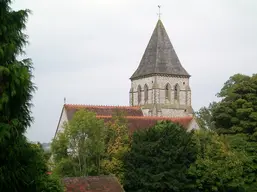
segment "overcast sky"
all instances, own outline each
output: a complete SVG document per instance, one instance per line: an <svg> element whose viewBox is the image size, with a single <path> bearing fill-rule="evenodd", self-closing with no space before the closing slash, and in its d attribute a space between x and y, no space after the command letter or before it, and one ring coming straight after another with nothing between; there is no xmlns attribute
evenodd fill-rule
<svg viewBox="0 0 257 192"><path fill-rule="evenodd" d="M243 73L249 75L257 72L257 0L121 0L46 0L42 1L34 0L16 0L12 6L14 9L29 8L33 13L29 18L26 32L29 36L30 45L26 49L28 57L32 58L35 68L34 73L35 77L34 81L38 88L33 100L34 106L32 111L35 121L27 133L28 138L33 141L48 142L53 138L65 97L67 98L67 103L76 104L129 105L130 76L137 68L157 21L158 4L162 5L162 20L173 45L184 68L192 75L190 82L192 93L192 103L195 111L216 99L215 95L230 76L236 73Z"/></svg>

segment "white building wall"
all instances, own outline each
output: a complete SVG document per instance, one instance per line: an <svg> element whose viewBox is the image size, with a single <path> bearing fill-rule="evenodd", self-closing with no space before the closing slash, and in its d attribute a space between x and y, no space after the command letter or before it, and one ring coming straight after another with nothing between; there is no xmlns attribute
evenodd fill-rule
<svg viewBox="0 0 257 192"><path fill-rule="evenodd" d="M189 126L188 127L188 131L195 130L201 129L200 128L195 118L194 117L191 121Z"/></svg>
<svg viewBox="0 0 257 192"><path fill-rule="evenodd" d="M187 100L186 95L186 91L185 90L181 90L179 96L179 101L181 105L186 105L186 98Z"/></svg>
<svg viewBox="0 0 257 192"><path fill-rule="evenodd" d="M61 115L58 126L57 127L57 133L63 131L64 130L63 126L65 122L68 122L67 113L66 115L66 111L67 110L63 109Z"/></svg>
<svg viewBox="0 0 257 192"><path fill-rule="evenodd" d="M149 109L142 109L143 115L146 116L151 116L149 113Z"/></svg>
<svg viewBox="0 0 257 192"><path fill-rule="evenodd" d="M188 91L187 96L187 100L188 98L187 102L188 106L191 106L191 91Z"/></svg>

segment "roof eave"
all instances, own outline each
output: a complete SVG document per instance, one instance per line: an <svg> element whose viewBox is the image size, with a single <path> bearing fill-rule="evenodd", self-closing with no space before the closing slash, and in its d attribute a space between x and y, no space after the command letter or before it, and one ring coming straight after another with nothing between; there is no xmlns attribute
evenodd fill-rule
<svg viewBox="0 0 257 192"><path fill-rule="evenodd" d="M130 81L139 79L144 78L146 78L152 76L163 76L174 77L189 78L192 76L188 74L188 75L171 74L154 73L149 74L136 76L132 76L128 79L132 80Z"/></svg>
<svg viewBox="0 0 257 192"><path fill-rule="evenodd" d="M60 123L62 117L64 112L65 112L65 105L63 105L60 117L59 118L57 126L54 137L55 138L57 134Z"/></svg>

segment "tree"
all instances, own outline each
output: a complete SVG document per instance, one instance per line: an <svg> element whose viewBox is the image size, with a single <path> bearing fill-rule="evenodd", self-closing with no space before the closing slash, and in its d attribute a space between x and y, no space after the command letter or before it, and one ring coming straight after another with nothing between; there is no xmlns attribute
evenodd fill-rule
<svg viewBox="0 0 257 192"><path fill-rule="evenodd" d="M40 145L38 144L27 144L29 145L28 149L26 153L29 160L27 171L27 173L29 176L29 178L36 176L32 182L35 184L31 186L31 191L43 191L56 192L63 191L63 187L58 176L54 175L50 175L46 174L48 172L47 161L44 157L44 152Z"/></svg>
<svg viewBox="0 0 257 192"><path fill-rule="evenodd" d="M215 102L211 102L213 103L210 103L208 107L203 107L199 109L200 110L195 113L195 115L198 123L200 127L201 128L207 130L207 129L212 130L216 129L215 128L215 122L213 120L213 114L214 108L219 104Z"/></svg>
<svg viewBox="0 0 257 192"><path fill-rule="evenodd" d="M247 162L247 156L243 151L239 152L233 151L230 147L227 138L224 136L219 136L216 132L210 131L201 130L194 133L194 138L198 150L197 154L197 158L195 162L191 165L188 174L190 177L192 183L188 191L197 192L211 191L224 192L232 191L234 192L245 191L244 184L244 162Z"/></svg>
<svg viewBox="0 0 257 192"><path fill-rule="evenodd" d="M11 191L15 192L22 191L34 192L41 191L62 191L60 185L49 177L46 175L47 168L41 152L34 148L26 139L24 135L25 131L30 125L32 121L31 113L30 111L32 94L35 90L35 86L32 82L32 63L30 59L17 60L17 57L23 53L23 49L27 42L27 37L23 32L26 26L26 21L30 10L25 10L13 11L10 7L11 0L2 0L0 3L0 152L0 191Z"/></svg>
<svg viewBox="0 0 257 192"><path fill-rule="evenodd" d="M233 76L226 82L218 95L223 98L213 112L213 119L215 123L216 131L220 134L226 134L230 144L232 148L239 152L244 151L246 152L248 158L246 162L244 162L244 168L245 188L249 191L254 191L257 187L257 143L256 145L257 137L257 75L255 74L251 76L237 74Z"/></svg>
<svg viewBox="0 0 257 192"><path fill-rule="evenodd" d="M52 150L54 161L56 164L55 171L62 176L78 176L99 175L101 171L100 168L101 160L104 153L104 140L105 132L104 121L100 119L97 119L95 113L84 110L80 110L75 113L72 120L67 123L64 127L64 131L57 134L57 137L53 140L52 145Z"/></svg>
<svg viewBox="0 0 257 192"><path fill-rule="evenodd" d="M124 117L124 114L120 113L121 112L116 112L113 116L111 121L109 121L106 125L107 131L106 129L105 150L105 154L106 154L102 162L102 170L104 174L113 174L118 178L121 183L123 183L124 175L124 166L123 159L124 155L128 152L129 148L129 135L128 130L127 121Z"/></svg>
<svg viewBox="0 0 257 192"><path fill-rule="evenodd" d="M227 138L231 148L238 152L238 153L242 154L245 154L240 157L245 157L243 163L243 167L244 173L243 171L244 185L245 191L257 191L257 142L250 140L248 135L240 133L240 134L227 135Z"/></svg>
<svg viewBox="0 0 257 192"><path fill-rule="evenodd" d="M24 59L20 61L15 58L20 54L23 53L23 48L27 42L27 36L21 32L26 27L25 23L28 16L29 10L12 11L9 6L10 0L4 0L0 2L0 41L0 97L0 119L2 130L0 128L1 140L8 139L12 136L16 136L25 132L26 128L31 125L32 119L30 114L31 100L35 87L32 82L32 63L30 59ZM15 125L12 127L9 125Z"/></svg>
<svg viewBox="0 0 257 192"><path fill-rule="evenodd" d="M13 11L9 5L12 1L8 0L2 0L0 3L0 152L0 191L26 191L30 192L35 191L52 191L56 192L63 191L57 177L57 179L47 175L47 168L46 163L42 157L43 154L39 147L34 146L28 142L24 135L26 129L30 126L32 119L30 112L32 94L35 90L35 87L32 82L32 63L30 59L17 60L17 56L23 53L23 49L27 42L27 36L22 32L26 26L25 24L30 10L25 10Z"/></svg>
<svg viewBox="0 0 257 192"><path fill-rule="evenodd" d="M43 152L44 156L44 158L46 161L47 163L50 159L51 155L51 151L44 148L44 144L42 144L39 142L37 143L40 148Z"/></svg>
<svg viewBox="0 0 257 192"><path fill-rule="evenodd" d="M193 132L188 132L180 126L167 121L157 123L154 127L153 127L146 130L135 132L132 138L131 150L125 155L124 160L125 165L124 188L126 192L141 192L146 191L150 192L183 191L189 181L186 174L191 163L195 161L196 155L196 148L192 138Z"/></svg>
<svg viewBox="0 0 257 192"><path fill-rule="evenodd" d="M222 90L220 94L225 96L219 104L219 105L214 111L214 117L215 125L218 129L218 132L222 133L231 134L241 133L248 134L253 140L257 140L257 134L256 130L257 124L257 75L253 75L252 77L245 77L244 75L244 80L242 80L237 83L232 84L227 90L226 87L226 83ZM234 79L238 76L234 76L229 79ZM221 94L225 92L226 94Z"/></svg>
<svg viewBox="0 0 257 192"><path fill-rule="evenodd" d="M247 81L251 78L249 76L241 74L236 74L232 76L224 83L223 89L222 87L221 91L216 95L219 97L223 98L228 96L232 96L234 93L234 91L237 85L245 81Z"/></svg>

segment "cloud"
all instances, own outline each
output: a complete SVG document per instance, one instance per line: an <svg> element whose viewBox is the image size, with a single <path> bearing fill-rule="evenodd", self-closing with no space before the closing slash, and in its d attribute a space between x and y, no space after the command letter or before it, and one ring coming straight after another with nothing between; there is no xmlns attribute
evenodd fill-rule
<svg viewBox="0 0 257 192"><path fill-rule="evenodd" d="M86 0L53 0L38 1L32 0L20 0L13 4L14 9L30 8L33 12L28 21L27 32L30 38L30 45L26 48L28 57L32 58L35 66L35 82L39 88L34 97L33 102L35 106L33 109L34 123L27 133L29 139L36 141L49 141L54 135L63 102L65 96L69 103L128 105L130 84L129 78L137 67L157 21L157 14L158 10L156 0L144 0L140 1L132 0L96 0L92 1ZM244 73L250 75L257 70L257 57L256 53L257 47L257 14L256 9L257 1L253 0L244 1L222 0L197 0L193 1L179 0L172 1L162 0L157 3L162 5L161 14L163 22L182 64L192 76L190 80L192 92L192 103L195 110L216 99L215 95L230 76L236 73Z"/></svg>

